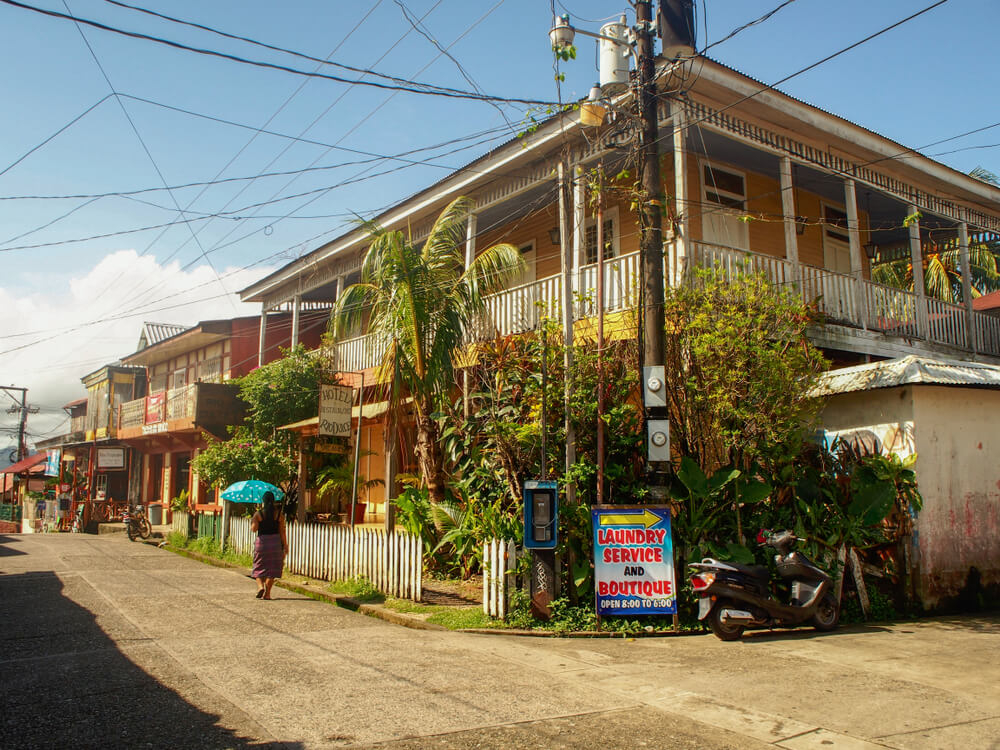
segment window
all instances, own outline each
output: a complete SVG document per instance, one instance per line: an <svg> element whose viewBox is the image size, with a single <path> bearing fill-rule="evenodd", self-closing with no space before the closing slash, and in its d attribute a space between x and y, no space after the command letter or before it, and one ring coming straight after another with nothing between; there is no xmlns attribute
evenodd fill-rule
<svg viewBox="0 0 1000 750"><path fill-rule="evenodd" d="M827 237L842 242L848 243L850 239L848 231L848 218L845 212L828 205L824 205L823 210L824 231Z"/></svg>
<svg viewBox="0 0 1000 750"><path fill-rule="evenodd" d="M741 211L745 209L745 200L746 196L745 181L742 175L705 164L703 168L706 201Z"/></svg>
<svg viewBox="0 0 1000 750"><path fill-rule="evenodd" d="M701 163L702 193L702 225L703 239L706 243L743 250L749 250L749 226L743 219L746 209L746 179L743 174L729 169L724 169L706 162Z"/></svg>
<svg viewBox="0 0 1000 750"><path fill-rule="evenodd" d="M166 390L167 382L167 377L165 373L161 374L153 375L150 380L150 385L149 392L151 395L161 393Z"/></svg>
<svg viewBox="0 0 1000 750"><path fill-rule="evenodd" d="M187 369L178 369L171 376L171 390L182 388L186 385L186 381Z"/></svg>
<svg viewBox="0 0 1000 750"><path fill-rule="evenodd" d="M618 255L619 241L617 234L619 224L618 217L618 206L613 206L604 211L604 259L608 259ZM597 236L596 217L590 217L587 221L584 232L584 243L585 265L597 263Z"/></svg>
<svg viewBox="0 0 1000 750"><path fill-rule="evenodd" d="M518 249L524 264L524 268L521 274L511 280L510 285L512 287L530 283L536 280L536 259L535 240L520 245Z"/></svg>

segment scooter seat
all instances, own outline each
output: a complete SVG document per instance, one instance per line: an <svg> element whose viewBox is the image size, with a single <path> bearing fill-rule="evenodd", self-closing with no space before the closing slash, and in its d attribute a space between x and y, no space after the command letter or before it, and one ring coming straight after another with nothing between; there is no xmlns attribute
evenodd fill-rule
<svg viewBox="0 0 1000 750"><path fill-rule="evenodd" d="M769 571L766 566L750 565L746 565L732 562L725 563L750 576L765 582L769 580Z"/></svg>

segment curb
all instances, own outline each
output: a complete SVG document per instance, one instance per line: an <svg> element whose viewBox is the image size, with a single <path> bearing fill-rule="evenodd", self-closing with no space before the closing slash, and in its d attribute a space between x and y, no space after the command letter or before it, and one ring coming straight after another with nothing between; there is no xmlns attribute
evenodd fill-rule
<svg viewBox="0 0 1000 750"><path fill-rule="evenodd" d="M449 630L443 626L426 622L422 619L414 618L379 605L361 601L345 595L333 593L313 585L277 579L274 584L286 590L315 599L324 601L337 606L398 625L419 630ZM249 578L251 573L249 569L208 556L184 549L179 549L165 544L161 547L159 543L149 540L144 543L196 561L209 564L216 567L237 571Z"/></svg>

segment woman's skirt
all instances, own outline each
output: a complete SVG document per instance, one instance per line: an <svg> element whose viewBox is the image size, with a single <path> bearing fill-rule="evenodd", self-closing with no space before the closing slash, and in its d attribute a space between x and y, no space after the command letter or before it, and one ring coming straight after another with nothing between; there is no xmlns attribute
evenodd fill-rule
<svg viewBox="0 0 1000 750"><path fill-rule="evenodd" d="M284 554L280 534L267 534L257 536L254 546L252 575L254 579L262 578L280 578L282 574Z"/></svg>

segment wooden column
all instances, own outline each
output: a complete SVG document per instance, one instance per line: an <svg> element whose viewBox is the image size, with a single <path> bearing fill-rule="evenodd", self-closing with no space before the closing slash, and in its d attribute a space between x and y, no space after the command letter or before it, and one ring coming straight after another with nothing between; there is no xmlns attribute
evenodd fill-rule
<svg viewBox="0 0 1000 750"><path fill-rule="evenodd" d="M301 296L297 293L293 300L292 324L291 337L291 347L293 348L297 346L299 342L300 324Z"/></svg>
<svg viewBox="0 0 1000 750"><path fill-rule="evenodd" d="M569 234L568 196L567 169L564 161L560 161L558 167L558 199L563 293L562 306L564 341L564 372L568 374L573 364L574 319L573 300L573 250ZM567 473L576 460L575 435L570 413L570 401L572 394L571 379L567 376L564 380L564 421L566 441L565 458L565 469ZM575 498L575 488L571 483L566 486L567 500L572 503Z"/></svg>
<svg viewBox="0 0 1000 750"><path fill-rule="evenodd" d="M262 308L260 317L259 334L258 368L264 364L265 354L266 331L267 315L268 310L262 302Z"/></svg>
<svg viewBox="0 0 1000 750"><path fill-rule="evenodd" d="M958 224L958 234L962 280L963 298L965 314L966 347L975 352L977 350L972 299L971 274L969 252L968 226L964 221Z"/></svg>
<svg viewBox="0 0 1000 750"><path fill-rule="evenodd" d="M854 282L853 286L854 294L853 306L856 312L855 319L860 318L863 328L867 330L867 316L863 283L863 252L860 234L858 215L856 189L854 180L848 178L844 183L846 211L847 215L851 272Z"/></svg>
<svg viewBox="0 0 1000 750"><path fill-rule="evenodd" d="M782 155L779 168L786 259L792 264L793 276L798 284L801 280L801 271L798 252L796 212L791 158Z"/></svg>
<svg viewBox="0 0 1000 750"><path fill-rule="evenodd" d="M297 493L296 520L303 523L306 519L307 501L306 491L307 477L307 467L305 455L305 436L300 432L298 436L297 447L298 456L297 461Z"/></svg>
<svg viewBox="0 0 1000 750"><path fill-rule="evenodd" d="M928 337L927 309L920 230L918 218L914 218L908 225L915 300L915 313L918 335L922 337ZM916 206L910 205L908 209L908 216L917 217L919 212Z"/></svg>
<svg viewBox="0 0 1000 750"><path fill-rule="evenodd" d="M690 206L688 198L687 163L686 145L687 137L687 120L685 112L680 104L672 102L673 114L672 120L673 134L674 189L676 216L674 226L674 247L673 256L669 265L670 283L676 286L681 284L686 267L690 240Z"/></svg>
<svg viewBox="0 0 1000 750"><path fill-rule="evenodd" d="M584 292L581 270L586 263L585 231L586 223L586 181L581 167L576 167L573 172L572 241L572 254L571 273L574 280L574 291Z"/></svg>

